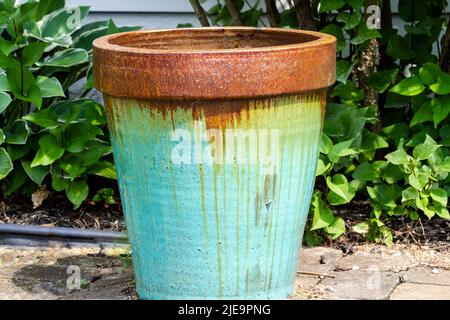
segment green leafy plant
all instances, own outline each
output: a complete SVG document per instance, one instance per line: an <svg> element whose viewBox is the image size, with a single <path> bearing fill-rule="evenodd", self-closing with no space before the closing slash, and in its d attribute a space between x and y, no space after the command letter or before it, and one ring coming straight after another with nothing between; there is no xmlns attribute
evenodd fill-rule
<svg viewBox="0 0 450 320"><path fill-rule="evenodd" d="M99 189L92 199L95 202L103 202L109 205L117 204L114 197L115 195L114 189L110 188L102 188L100 189Z"/></svg>
<svg viewBox="0 0 450 320"><path fill-rule="evenodd" d="M307 245L315 245L327 239L334 240L349 230L344 220L337 212L348 205L369 201L372 211L367 220L350 226L350 231L366 235L372 241L390 244L395 240L386 223L401 217L413 220L435 218L450 219L447 200L450 192L449 164L450 146L450 66L450 27L445 12L448 4L447 0L398 0L398 15L405 25L402 31L393 27L391 4L389 0L294 0L291 5L266 0L263 13L258 1L221 1L207 10L202 8L203 1L191 1L202 25L238 25L298 28L326 32L337 38L336 84L331 90L326 112L317 171L316 189L311 203L311 218L304 237ZM382 25L373 27L369 22L377 22L369 8L373 5L380 7ZM443 48L436 53L436 47Z"/></svg>
<svg viewBox="0 0 450 320"><path fill-rule="evenodd" d="M5 197L17 191L31 195L38 187L45 186L59 192L64 192L77 209L89 195L88 175L95 175L112 179L116 178L108 136L105 127L106 122L102 106L91 99L84 98L92 88L91 62L92 58L92 41L99 36L138 28L134 27L117 27L112 20L96 22L83 25L82 20L88 15L88 7L81 6L67 9L63 0L31 1L16 3L12 0L0 1L0 181ZM71 96L70 88L82 78L88 78L81 96Z"/></svg>

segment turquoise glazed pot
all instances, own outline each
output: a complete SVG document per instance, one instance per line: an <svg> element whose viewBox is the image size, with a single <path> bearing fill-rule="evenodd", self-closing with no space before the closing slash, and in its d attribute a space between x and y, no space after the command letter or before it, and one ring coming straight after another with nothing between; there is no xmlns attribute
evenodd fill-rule
<svg viewBox="0 0 450 320"><path fill-rule="evenodd" d="M280 29L228 28L209 28L132 32L103 37L94 41L94 70L96 87L103 92L105 108L108 118L120 190L132 252L138 296L145 299L286 299L292 291L299 249L312 195L327 89L335 80L335 38L320 33Z"/></svg>

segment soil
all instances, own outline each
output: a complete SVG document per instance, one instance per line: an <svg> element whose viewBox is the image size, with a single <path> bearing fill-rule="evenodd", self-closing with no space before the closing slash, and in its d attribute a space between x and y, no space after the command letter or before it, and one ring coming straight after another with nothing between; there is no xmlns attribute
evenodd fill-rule
<svg viewBox="0 0 450 320"><path fill-rule="evenodd" d="M106 230L113 231L125 231L125 225L122 210L120 204L110 205L88 201L81 207L77 210L73 210L73 205L63 195L56 195L46 200L38 209L33 209L33 205L31 201L24 197L18 197L12 198L7 201L0 201L0 223L15 224L24 224L54 227L68 227L86 229Z"/></svg>
<svg viewBox="0 0 450 320"><path fill-rule="evenodd" d="M69 227L87 229L118 231L125 231L125 225L119 198L115 199L119 204L109 205L87 201L79 210L73 210L73 206L63 195L56 195L46 200L41 207L34 209L30 200L23 197L10 199L6 202L0 200L0 223L28 224L46 226ZM424 217L416 221L412 221L406 218L397 218L386 223L393 233L394 243L400 244L431 245L436 248L445 247L450 247L450 222L436 217L430 220ZM334 213L345 220L348 232L335 241L328 241L325 245L341 249L345 253L351 253L353 245L368 242L363 235L351 231L353 226L360 222L367 220L370 216L371 208L368 201L355 201L350 205L335 208Z"/></svg>

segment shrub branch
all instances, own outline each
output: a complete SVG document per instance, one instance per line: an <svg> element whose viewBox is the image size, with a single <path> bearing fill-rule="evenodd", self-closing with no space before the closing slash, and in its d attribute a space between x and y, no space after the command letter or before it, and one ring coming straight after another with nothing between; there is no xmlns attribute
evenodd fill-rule
<svg viewBox="0 0 450 320"><path fill-rule="evenodd" d="M204 9L203 8L200 4L198 0L190 0L191 5L193 8L196 15L200 22L201 26L205 27L209 27L210 25L209 21Z"/></svg>
<svg viewBox="0 0 450 320"><path fill-rule="evenodd" d="M440 65L442 69L446 72L450 73L450 19L448 22L446 31L443 37L441 42L442 48L442 52L440 60Z"/></svg>
<svg viewBox="0 0 450 320"><path fill-rule="evenodd" d="M317 31L317 27L316 22L314 19L310 0L295 0L294 5L297 17L298 23L300 29L315 31Z"/></svg>
<svg viewBox="0 0 450 320"><path fill-rule="evenodd" d="M376 114L377 122L372 129L375 133L381 131L381 118L378 106L378 95L376 90L369 85L369 78L376 70L376 64L379 52L379 44L377 39L371 39L366 46L359 51L358 56L358 63L354 71L354 73L358 81L358 87L363 90L364 94L363 104L366 106L372 105L377 107ZM379 4L377 0L367 0L364 12L367 12L367 7L371 5L377 5ZM367 13L363 20L367 21Z"/></svg>
<svg viewBox="0 0 450 320"><path fill-rule="evenodd" d="M239 11L236 6L235 2L232 0L225 0L225 4L232 18L234 25L239 26L245 25L244 24L240 15Z"/></svg>
<svg viewBox="0 0 450 320"><path fill-rule="evenodd" d="M280 16L276 6L276 0L265 0L266 10L267 16L271 27L278 27L279 25L280 20Z"/></svg>

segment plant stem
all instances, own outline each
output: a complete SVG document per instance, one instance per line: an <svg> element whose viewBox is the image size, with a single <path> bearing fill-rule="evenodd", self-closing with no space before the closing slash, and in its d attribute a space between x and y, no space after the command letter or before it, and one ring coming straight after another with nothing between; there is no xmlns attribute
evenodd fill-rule
<svg viewBox="0 0 450 320"><path fill-rule="evenodd" d="M203 8L200 4L198 0L190 0L191 5L193 8L196 15L200 22L201 26L205 27L209 27L210 25L208 18Z"/></svg>
<svg viewBox="0 0 450 320"><path fill-rule="evenodd" d="M232 18L234 25L239 26L243 26L244 24L240 15L239 11L236 6L235 2L232 0L224 0L225 4Z"/></svg>
<svg viewBox="0 0 450 320"><path fill-rule="evenodd" d="M271 27L277 27L279 26L280 18L279 13L277 9L276 2L275 0L265 0L266 7L266 11L269 22Z"/></svg>
<svg viewBox="0 0 450 320"><path fill-rule="evenodd" d="M448 73L450 73L450 18L447 24L447 28L441 42L442 52L440 60L440 66L442 70Z"/></svg>
<svg viewBox="0 0 450 320"><path fill-rule="evenodd" d="M298 23L299 28L303 29L304 30L308 30L317 31L317 26L313 16L311 4L310 0L295 0L294 3L294 7L296 12Z"/></svg>

